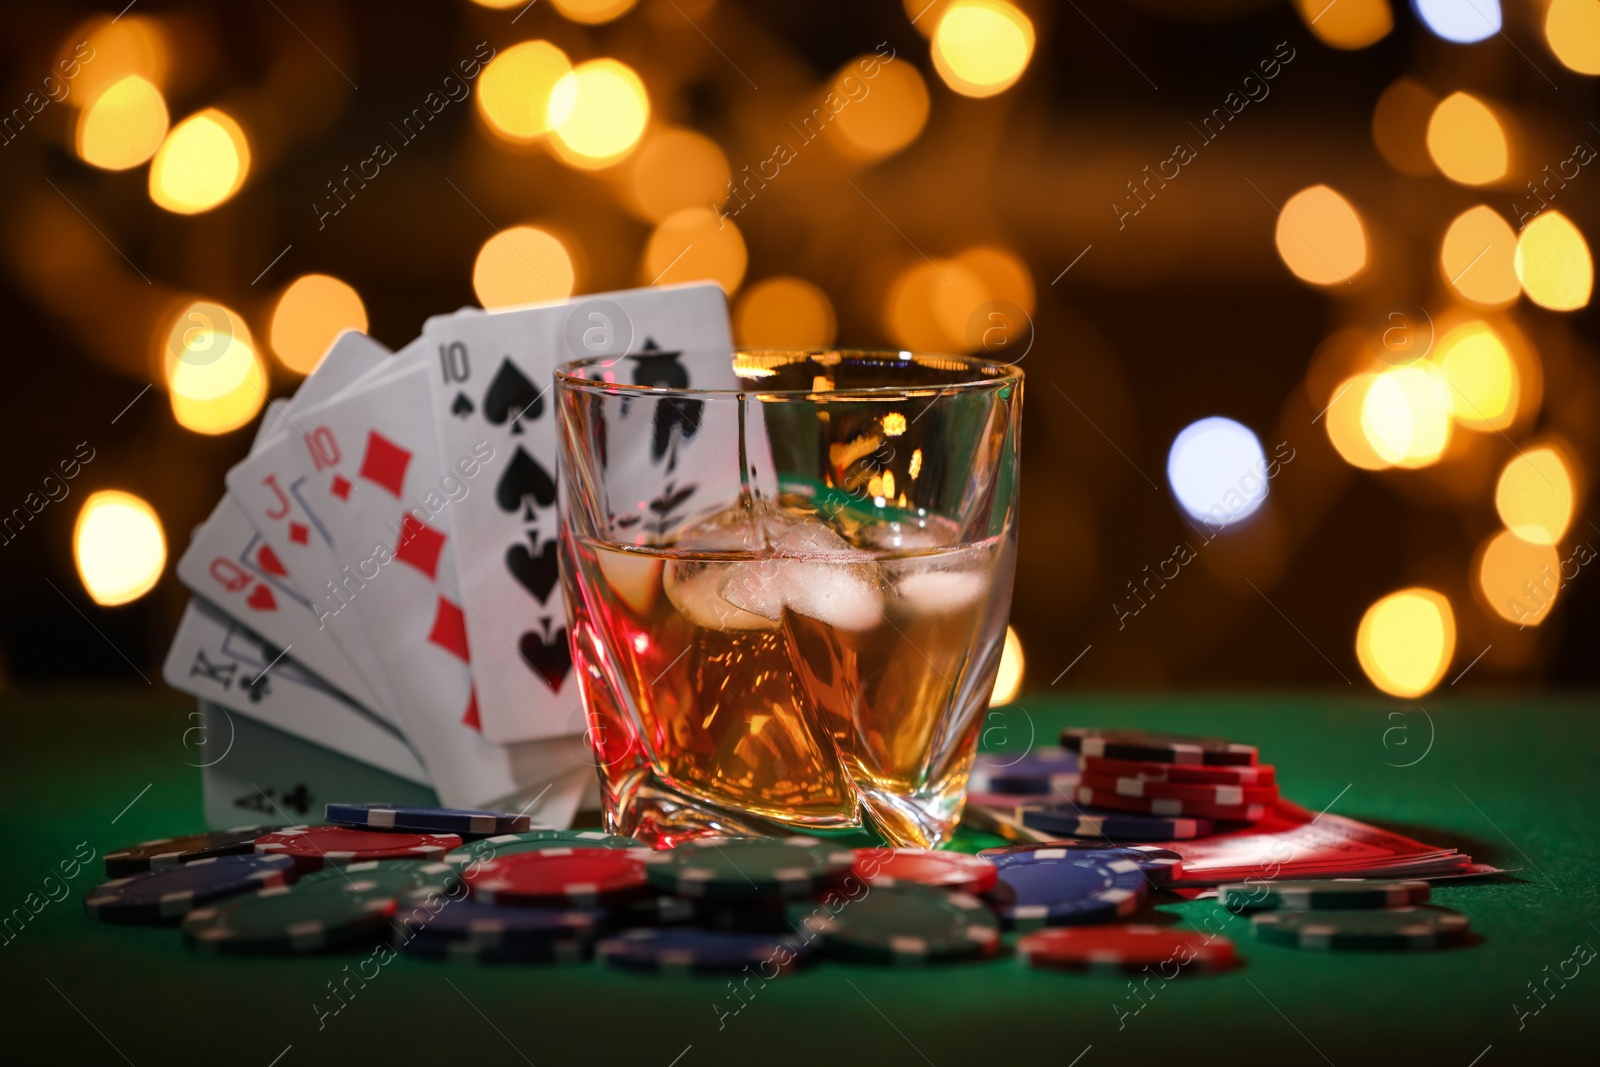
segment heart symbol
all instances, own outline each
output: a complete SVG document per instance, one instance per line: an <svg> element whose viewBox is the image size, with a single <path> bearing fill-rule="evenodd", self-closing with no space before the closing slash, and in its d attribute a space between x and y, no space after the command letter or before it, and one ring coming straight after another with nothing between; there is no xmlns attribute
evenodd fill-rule
<svg viewBox="0 0 1600 1067"><path fill-rule="evenodd" d="M247 604L252 608L259 611L275 611L277 606L275 598L270 588L264 584L258 583L247 599Z"/></svg>
<svg viewBox="0 0 1600 1067"><path fill-rule="evenodd" d="M506 564L513 576L544 605L558 580L559 573L556 541L546 542L540 554L535 556L522 544L513 545L506 553ZM530 533L530 543L537 545L536 538Z"/></svg>
<svg viewBox="0 0 1600 1067"><path fill-rule="evenodd" d="M572 663L566 628L562 627L548 639L537 632L529 631L522 634L519 643L519 650L524 659L543 679L552 691L559 693L561 686L572 667ZM544 620L544 627L548 632L550 620Z"/></svg>
<svg viewBox="0 0 1600 1067"><path fill-rule="evenodd" d="M257 560L262 569L268 573L278 577L287 577L287 572L281 562L269 546L263 544L258 551Z"/></svg>

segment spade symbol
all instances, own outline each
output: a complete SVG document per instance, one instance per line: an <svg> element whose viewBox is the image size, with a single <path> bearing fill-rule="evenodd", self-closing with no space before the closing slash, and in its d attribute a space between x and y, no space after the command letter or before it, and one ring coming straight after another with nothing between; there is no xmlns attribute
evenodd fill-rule
<svg viewBox="0 0 1600 1067"><path fill-rule="evenodd" d="M538 555L534 555L528 547L519 543L511 547L506 554L506 564L513 576L543 604L547 601L558 579L557 542L552 540L545 543ZM529 533L529 543L537 549L537 536Z"/></svg>
<svg viewBox="0 0 1600 1067"><path fill-rule="evenodd" d="M692 438L699 428L703 412L704 401L673 397L657 401L653 416L651 451L653 460L658 463L666 456L673 442L675 428L681 431L681 439ZM634 362L633 384L672 389L685 389L690 385L688 372L679 362L682 352L661 350L652 339L647 339L643 350L630 357Z"/></svg>
<svg viewBox="0 0 1600 1067"><path fill-rule="evenodd" d="M550 507L556 500L556 486L552 477L542 465L519 445L516 449L497 485L495 493L497 503L503 511L513 512L526 506L524 518L528 521L534 520L533 506L526 501L530 497L541 507Z"/></svg>
<svg viewBox="0 0 1600 1067"><path fill-rule="evenodd" d="M471 415L475 408L472 402L463 391L458 393L450 408L452 414L464 419Z"/></svg>
<svg viewBox="0 0 1600 1067"><path fill-rule="evenodd" d="M558 692L571 669L572 663L566 627L562 627L552 635L550 631L550 619L546 618L540 621L543 634L529 630L521 635L518 647L525 660L542 678L552 691Z"/></svg>
<svg viewBox="0 0 1600 1067"><path fill-rule="evenodd" d="M539 418L543 410L542 395L528 378L507 358L503 359L483 399L483 412L489 422L498 426L511 419L511 434L522 433L521 421L525 417L531 420Z"/></svg>

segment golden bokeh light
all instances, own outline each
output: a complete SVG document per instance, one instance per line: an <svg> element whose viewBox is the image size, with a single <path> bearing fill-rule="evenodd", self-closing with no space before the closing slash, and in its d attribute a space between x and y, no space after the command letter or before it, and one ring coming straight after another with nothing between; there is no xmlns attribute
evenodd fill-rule
<svg viewBox="0 0 1600 1067"><path fill-rule="evenodd" d="M957 262L978 276L987 290L989 299L1007 301L1021 308L1025 314L1031 315L1035 306L1036 293L1033 279L1025 264L1013 253L1003 248L991 246L978 246L959 253L955 258Z"/></svg>
<svg viewBox="0 0 1600 1067"><path fill-rule="evenodd" d="M1387 595L1368 608L1360 622L1355 642L1358 660L1369 680L1381 691L1400 698L1417 698L1434 688L1442 678L1454 654L1456 631L1454 615L1447 597L1433 590L1416 586Z"/></svg>
<svg viewBox="0 0 1600 1067"><path fill-rule="evenodd" d="M1514 257L1515 270L1524 291L1530 300L1545 308L1561 311L1575 310L1587 306L1593 289L1594 271L1592 256L1583 235L1571 221L1559 211L1546 210L1526 225L1519 236Z"/></svg>
<svg viewBox="0 0 1600 1067"><path fill-rule="evenodd" d="M1525 450L1507 462L1497 483L1495 495L1496 510L1510 533L1531 544L1556 545L1568 529L1574 513L1576 497L1575 478L1559 448L1547 445Z"/></svg>
<svg viewBox="0 0 1600 1067"><path fill-rule="evenodd" d="M1560 559L1555 546L1530 542L1519 537L1509 530L1503 530L1490 539L1480 550L1476 566L1477 590L1484 603L1501 618L1521 626L1538 626L1544 622L1560 588Z"/></svg>
<svg viewBox="0 0 1600 1067"><path fill-rule="evenodd" d="M1417 363L1383 370L1371 383L1361 406L1361 428L1372 450L1390 465L1411 469L1427 466L1439 459L1451 439L1452 415L1448 384L1439 369L1430 363Z"/></svg>
<svg viewBox="0 0 1600 1067"><path fill-rule="evenodd" d="M552 133L551 143L558 156L567 164L583 169L600 169L622 161L636 148L649 121L651 109L646 87L635 70L615 59L604 58L581 63L559 81L550 93L547 114Z"/></svg>
<svg viewBox="0 0 1600 1067"><path fill-rule="evenodd" d="M687 208L670 216L658 225L647 242L642 267L644 280L653 286L707 279L715 281L729 294L735 292L743 278L748 261L744 240L734 223L708 208Z"/></svg>
<svg viewBox="0 0 1600 1067"><path fill-rule="evenodd" d="M244 183L249 173L251 154L246 134L233 118L218 109L206 109L183 120L168 133L155 156L149 172L149 195L158 206L177 214L194 214L214 208L232 197Z"/></svg>
<svg viewBox="0 0 1600 1067"><path fill-rule="evenodd" d="M346 330L367 331L368 325L366 310L358 293L343 280L324 274L308 274L295 279L281 294L273 311L269 331L270 348L280 363L289 370L302 375L311 373L336 338Z"/></svg>
<svg viewBox="0 0 1600 1067"><path fill-rule="evenodd" d="M1276 227L1275 242L1282 261L1301 280L1318 285L1347 284L1364 269L1367 261L1367 241L1360 215L1344 197L1327 185L1316 185L1296 193L1282 207Z"/></svg>
<svg viewBox="0 0 1600 1067"><path fill-rule="evenodd" d="M1393 17L1387 0L1340 0L1336 4L1326 0L1295 0L1295 8L1311 32L1320 40L1331 47L1347 50L1364 48L1384 38L1393 29Z"/></svg>
<svg viewBox="0 0 1600 1067"><path fill-rule="evenodd" d="M96 604L107 607L129 603L148 593L157 583L166 564L167 548L161 520L151 505L136 495L115 489L93 492L84 502L75 521L73 547L76 566L82 585Z"/></svg>
<svg viewBox="0 0 1600 1067"><path fill-rule="evenodd" d="M547 41L533 40L518 43L497 53L479 75L477 90L478 113L492 132L505 140L524 143L536 140L549 132L553 121L564 117L564 112L551 113L552 90L573 71L570 61L561 49Z"/></svg>
<svg viewBox="0 0 1600 1067"><path fill-rule="evenodd" d="M522 225L509 228L489 238L480 249L474 263L472 285L482 307L489 309L567 298L574 292L576 284L575 266L571 255L563 242L554 234L535 226Z"/></svg>
<svg viewBox="0 0 1600 1067"><path fill-rule="evenodd" d="M1545 11L1544 32L1549 47L1559 61L1575 72L1588 75L1600 75L1600 0L1553 0Z"/></svg>
<svg viewBox="0 0 1600 1067"><path fill-rule="evenodd" d="M691 206L720 207L726 202L731 174L727 157L717 143L697 132L681 128L657 128L648 133L628 164L627 190L631 207L647 220L657 223L675 212Z"/></svg>
<svg viewBox="0 0 1600 1067"><path fill-rule="evenodd" d="M849 156L863 160L875 160L887 157L905 148L920 134L928 119L930 104L927 87L917 69L909 63L878 63L874 57L860 57L846 64L835 76L829 91L852 102L835 116L833 125L839 135L838 146ZM869 81L864 80L857 65L864 62L877 63L879 73ZM861 86L867 86L863 96Z"/></svg>
<svg viewBox="0 0 1600 1067"><path fill-rule="evenodd" d="M906 16L913 26L925 37L931 37L946 7L948 7L952 0L902 0Z"/></svg>
<svg viewBox="0 0 1600 1067"><path fill-rule="evenodd" d="M138 75L158 88L165 86L169 63L169 48L165 32L157 19L130 12L117 19L102 17L86 34L82 26L72 34L60 53L62 59L78 58L67 103L80 107L87 107L112 85L131 75Z"/></svg>
<svg viewBox="0 0 1600 1067"><path fill-rule="evenodd" d="M1333 392L1324 415L1325 429L1334 448L1345 461L1360 469L1371 470L1387 469L1395 465L1377 452L1369 441L1362 424L1363 413L1367 396L1377 375L1373 373L1361 373L1341 382Z"/></svg>
<svg viewBox="0 0 1600 1067"><path fill-rule="evenodd" d="M1457 216L1450 224L1441 244L1440 265L1444 278L1461 298L1480 305L1497 307L1509 304L1520 295L1521 289L1515 267L1516 234L1504 218L1488 206L1478 205Z"/></svg>
<svg viewBox="0 0 1600 1067"><path fill-rule="evenodd" d="M197 300L180 309L162 333L164 371L172 410L178 423L193 432L222 435L251 421L265 403L267 382L265 370L244 319L229 308L213 302Z"/></svg>
<svg viewBox="0 0 1600 1067"><path fill-rule="evenodd" d="M963 95L980 98L996 95L1013 85L1027 68L1035 45L1035 32L1031 20L1007 0L952 0L939 16L931 38L931 55L936 70L950 88Z"/></svg>
<svg viewBox="0 0 1600 1067"><path fill-rule="evenodd" d="M805 279L792 276L775 276L755 283L746 290L736 305L733 322L736 343L750 347L824 348L832 344L836 334L836 318L831 302L821 289Z"/></svg>
<svg viewBox="0 0 1600 1067"><path fill-rule="evenodd" d="M1415 177L1426 177L1437 172L1426 146L1426 128L1438 101L1438 97L1420 83L1410 78L1402 77L1391 84L1380 97L1374 109L1372 127L1373 141L1387 162L1400 173Z"/></svg>
<svg viewBox="0 0 1600 1067"><path fill-rule="evenodd" d="M635 6L638 0L552 0L553 6L564 16L576 22L593 25L600 24L614 20L627 12Z"/></svg>
<svg viewBox="0 0 1600 1067"><path fill-rule="evenodd" d="M999 668L989 701L991 707L1009 703L1016 698L1022 687L1025 659L1021 642L1014 628L1007 626Z"/></svg>
<svg viewBox="0 0 1600 1067"><path fill-rule="evenodd" d="M1481 100L1465 92L1456 92L1445 98L1435 107L1427 128L1426 143L1431 158L1445 176L1460 184L1481 185L1497 181L1505 177L1509 164L1509 147L1506 133L1495 113Z"/></svg>
<svg viewBox="0 0 1600 1067"><path fill-rule="evenodd" d="M989 292L982 279L976 272L955 259L938 259L933 261L917 260L900 273L891 285L886 301L884 325L891 338L903 349L926 352L958 352L967 350L973 319L989 299Z"/></svg>
<svg viewBox="0 0 1600 1067"><path fill-rule="evenodd" d="M175 390L169 393L170 405L176 421L187 430L208 435L219 435L231 432L250 423L260 411L266 402L267 378L263 364L250 345L237 341L232 345L239 353L244 376L234 387L218 395L205 397L194 397ZM177 378L176 385L186 388L205 388L194 379L204 376L191 372L183 372Z"/></svg>
<svg viewBox="0 0 1600 1067"><path fill-rule="evenodd" d="M79 114L75 137L76 153L87 163L106 170L123 170L139 165L150 159L160 147L168 129L169 117L165 102L159 89L143 77L130 75L110 86Z"/></svg>
<svg viewBox="0 0 1600 1067"><path fill-rule="evenodd" d="M1458 424L1469 429L1485 432L1506 430L1514 422L1518 412L1521 384L1516 364L1504 340L1488 323L1471 321L1452 329L1439 340L1431 354L1445 381L1451 413Z"/></svg>
<svg viewBox="0 0 1600 1067"><path fill-rule="evenodd" d="M526 0L472 0L472 2L479 6L491 9L502 10L513 7L520 7L525 5Z"/></svg>

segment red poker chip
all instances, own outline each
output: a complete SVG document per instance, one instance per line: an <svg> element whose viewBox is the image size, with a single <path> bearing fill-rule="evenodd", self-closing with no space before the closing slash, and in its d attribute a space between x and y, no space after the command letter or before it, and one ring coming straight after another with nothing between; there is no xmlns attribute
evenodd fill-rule
<svg viewBox="0 0 1600 1067"><path fill-rule="evenodd" d="M1239 766L1219 766L1163 763L1090 756L1080 756L1080 770L1082 774L1103 777L1129 777L1176 783L1217 784L1263 787L1276 784L1275 767L1271 765Z"/></svg>
<svg viewBox="0 0 1600 1067"><path fill-rule="evenodd" d="M874 885L910 883L977 894L987 891L996 884L998 868L987 859L958 852L886 848L859 848L854 850L855 860L852 873Z"/></svg>
<svg viewBox="0 0 1600 1067"><path fill-rule="evenodd" d="M1224 970L1237 963L1236 949L1231 941L1204 933L1143 924L1045 928L1021 937L1016 948L1035 967L1084 971L1106 970L1118 973L1150 971L1166 980L1181 974Z"/></svg>
<svg viewBox="0 0 1600 1067"><path fill-rule="evenodd" d="M641 858L649 851L636 849L562 848L511 854L481 863L465 876L473 897L488 903L541 905L562 904L589 906L625 900L648 889L646 867Z"/></svg>
<svg viewBox="0 0 1600 1067"><path fill-rule="evenodd" d="M1118 777L1084 774L1079 785L1101 792L1111 792L1122 796L1165 798L1200 803L1230 806L1272 804L1279 796L1277 786L1253 787L1225 784L1181 783L1157 781L1133 777Z"/></svg>
<svg viewBox="0 0 1600 1067"><path fill-rule="evenodd" d="M1180 817L1230 821L1255 822L1264 818L1271 809L1271 804L1222 805L1157 797L1133 797L1120 795L1112 791L1081 787L1074 794L1078 803L1089 807L1167 817Z"/></svg>
<svg viewBox="0 0 1600 1067"><path fill-rule="evenodd" d="M300 870L310 871L329 866L344 866L358 862L391 859L412 859L435 860L460 847L462 840L458 835L377 831L337 826L315 826L311 827L293 827L261 836L255 840L254 849L257 854L279 854L291 856Z"/></svg>

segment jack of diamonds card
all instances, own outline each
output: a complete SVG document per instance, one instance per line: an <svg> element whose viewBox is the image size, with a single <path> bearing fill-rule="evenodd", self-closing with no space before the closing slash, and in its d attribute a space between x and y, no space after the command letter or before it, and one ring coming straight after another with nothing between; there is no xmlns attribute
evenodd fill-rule
<svg viewBox="0 0 1600 1067"><path fill-rule="evenodd" d="M463 312L430 320L423 332L440 456L448 460L481 439L493 444L492 492L471 494L453 512L454 546L485 734L503 742L569 734L584 729L577 688L572 680L565 611L558 582L556 489L557 439L551 390L555 366L586 355L639 355L632 368L646 377L638 384L693 386L675 356L682 351L732 351L725 297L715 284L699 284L617 292L499 312ZM695 436L698 427L680 405L665 413L686 416L661 428L666 447L637 473L661 495L663 482L694 468L676 445ZM709 443L707 462L730 469L724 474L737 483L737 468L724 459L738 450ZM640 404L636 417L655 419L670 406ZM666 472L668 450L681 464L676 475Z"/></svg>

